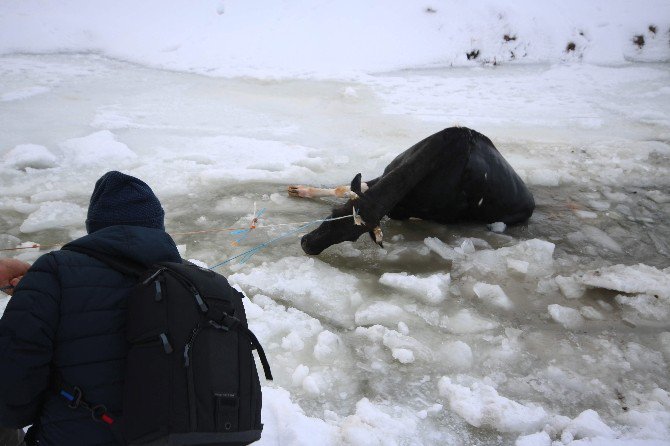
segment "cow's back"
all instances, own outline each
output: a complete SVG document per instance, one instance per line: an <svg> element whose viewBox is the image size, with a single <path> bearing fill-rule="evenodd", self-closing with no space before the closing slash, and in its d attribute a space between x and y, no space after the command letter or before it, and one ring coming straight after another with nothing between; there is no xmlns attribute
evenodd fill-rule
<svg viewBox="0 0 670 446"><path fill-rule="evenodd" d="M422 179L394 208L388 215L398 219L416 217L446 223L461 221L474 221L487 223L502 221L508 224L520 223L528 219L534 208L533 196L524 183L487 137L473 130L462 127L452 127L443 130L419 142L395 158L386 168L384 174L394 169L402 169L409 157L422 157L433 160Z"/></svg>
<svg viewBox="0 0 670 446"><path fill-rule="evenodd" d="M464 170L460 188L466 196L467 208L462 217L467 220L489 223L500 221L510 224L520 223L527 220L532 214L535 204L532 194L523 181L486 136L475 132L476 136L473 140L469 158Z"/></svg>

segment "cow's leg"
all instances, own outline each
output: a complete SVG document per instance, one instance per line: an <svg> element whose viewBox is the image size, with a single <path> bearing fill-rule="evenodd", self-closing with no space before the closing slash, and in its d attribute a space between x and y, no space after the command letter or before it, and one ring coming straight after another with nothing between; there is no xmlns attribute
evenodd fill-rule
<svg viewBox="0 0 670 446"><path fill-rule="evenodd" d="M290 185L288 188L288 194L293 197L308 198L314 198L331 196L341 198L352 198L354 194L351 190L350 185L345 185L334 188L319 188L301 185ZM369 187L367 183L361 183L362 192L365 192Z"/></svg>

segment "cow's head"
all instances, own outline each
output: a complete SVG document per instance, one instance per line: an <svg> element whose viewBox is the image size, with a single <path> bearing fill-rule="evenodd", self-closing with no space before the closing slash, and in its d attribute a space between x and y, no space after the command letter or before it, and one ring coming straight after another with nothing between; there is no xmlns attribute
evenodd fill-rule
<svg viewBox="0 0 670 446"><path fill-rule="evenodd" d="M359 172L351 183L351 189L357 196L347 201L344 205L334 208L331 215L318 228L304 236L301 241L301 247L306 254L313 255L319 254L325 249L333 245L346 241L355 241L363 234L367 232L378 245L382 247L382 233L379 226L383 213L376 204L361 192L361 175ZM351 216L353 218L336 218Z"/></svg>

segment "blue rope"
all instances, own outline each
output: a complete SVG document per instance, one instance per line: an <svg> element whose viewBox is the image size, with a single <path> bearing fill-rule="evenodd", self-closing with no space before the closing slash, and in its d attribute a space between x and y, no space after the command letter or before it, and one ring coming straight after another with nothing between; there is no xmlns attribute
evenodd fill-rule
<svg viewBox="0 0 670 446"><path fill-rule="evenodd" d="M214 265L208 268L211 270L218 268L236 259L241 258L240 263L244 263L250 259L251 257L262 249L273 243L296 233L310 226L321 222L338 220L353 217L350 215L348 216L316 220L305 224L297 228L272 239L246 251Z"/></svg>
<svg viewBox="0 0 670 446"><path fill-rule="evenodd" d="M235 243L240 243L244 241L248 237L250 233L252 228L247 229L235 230L231 232L231 235L236 235L243 234L241 237L236 240L235 239ZM258 211L254 217L254 220L258 220L263 214L267 208L263 208L259 211Z"/></svg>

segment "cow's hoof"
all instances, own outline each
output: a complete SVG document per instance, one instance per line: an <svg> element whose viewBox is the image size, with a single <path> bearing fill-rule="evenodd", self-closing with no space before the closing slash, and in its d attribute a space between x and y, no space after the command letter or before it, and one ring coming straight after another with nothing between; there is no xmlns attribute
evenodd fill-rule
<svg viewBox="0 0 670 446"><path fill-rule="evenodd" d="M287 188L288 191L288 195L292 197L297 197L302 198L309 197L309 194L308 194L305 186L301 186L291 185Z"/></svg>

